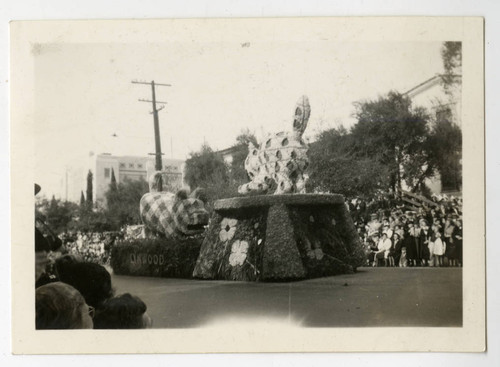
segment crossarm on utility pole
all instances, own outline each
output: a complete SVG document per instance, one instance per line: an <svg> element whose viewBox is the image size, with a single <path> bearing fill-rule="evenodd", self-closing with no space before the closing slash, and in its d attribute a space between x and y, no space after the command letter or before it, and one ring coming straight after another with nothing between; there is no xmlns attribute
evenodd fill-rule
<svg viewBox="0 0 500 367"><path fill-rule="evenodd" d="M152 100L140 99L137 100L141 102L146 102L150 103L154 102ZM167 102L156 101L156 103L165 104L167 104Z"/></svg>
<svg viewBox="0 0 500 367"><path fill-rule="evenodd" d="M138 81L133 81L130 83L136 84L140 84L151 85L152 82ZM156 86L166 86L170 87L173 85L169 84L155 83Z"/></svg>

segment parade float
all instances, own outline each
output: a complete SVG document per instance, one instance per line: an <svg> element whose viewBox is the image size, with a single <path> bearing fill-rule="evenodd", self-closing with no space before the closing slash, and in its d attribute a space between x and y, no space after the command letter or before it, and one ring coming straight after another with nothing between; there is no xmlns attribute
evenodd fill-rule
<svg viewBox="0 0 500 367"><path fill-rule="evenodd" d="M240 196L214 201L211 218L205 208L206 198L202 190L197 189L190 195L182 189L175 194L163 190L161 171L152 174L149 182L150 192L141 197L140 208L143 227L136 239L127 241L115 247L111 256L113 269L118 274L206 279L214 280L269 281L287 281L351 273L364 263L365 255L358 235L346 206L343 195L306 193L308 158L308 146L302 137L307 125L311 111L308 98L304 96L297 103L291 131L277 133L266 137L259 146L249 145L245 166L250 181L237 188Z"/></svg>
<svg viewBox="0 0 500 367"><path fill-rule="evenodd" d="M239 193L244 196L215 201L214 210L193 274L194 278L208 279L254 281L283 281L319 277L352 272L364 262L364 253L356 230L345 205L343 196L335 194L307 194L306 190L308 158L307 153L308 147L302 138L311 113L308 97L300 97L296 106L292 131L269 135L257 148L250 143L248 156L245 161L245 168L251 181L239 187Z"/></svg>

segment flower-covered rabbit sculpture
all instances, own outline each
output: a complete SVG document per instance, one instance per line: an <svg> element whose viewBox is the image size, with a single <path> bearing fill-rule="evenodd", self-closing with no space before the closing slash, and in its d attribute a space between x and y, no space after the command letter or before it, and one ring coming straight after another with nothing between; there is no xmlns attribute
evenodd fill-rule
<svg viewBox="0 0 500 367"><path fill-rule="evenodd" d="M308 145L303 141L302 136L307 126L311 111L308 98L303 95L297 102L293 124L293 130L290 132L280 132L274 135L270 135L261 143L260 147L256 147L251 143L249 143L249 152L245 162L245 169L251 181L239 187L238 192L242 194L257 193L265 193L269 191L274 181L277 185L274 194L295 193L305 193L305 189L307 178L305 171L309 163L307 156Z"/></svg>

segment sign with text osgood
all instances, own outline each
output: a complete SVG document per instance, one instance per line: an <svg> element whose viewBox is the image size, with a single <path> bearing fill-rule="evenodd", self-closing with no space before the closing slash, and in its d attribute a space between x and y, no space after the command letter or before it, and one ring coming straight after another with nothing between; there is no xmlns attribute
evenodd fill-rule
<svg viewBox="0 0 500 367"><path fill-rule="evenodd" d="M124 275L149 276L183 278L191 278L194 268L196 260L199 254L202 238L198 238L174 239L138 239L120 242L112 248L111 257L111 265L115 274Z"/></svg>

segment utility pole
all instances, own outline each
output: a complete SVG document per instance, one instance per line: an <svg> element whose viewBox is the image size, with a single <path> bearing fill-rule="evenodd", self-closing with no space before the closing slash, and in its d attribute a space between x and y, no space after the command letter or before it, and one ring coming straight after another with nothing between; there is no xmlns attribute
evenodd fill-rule
<svg viewBox="0 0 500 367"><path fill-rule="evenodd" d="M152 91L152 100L139 99L140 102L148 102L152 103L153 110L152 112L154 120L155 144L155 153L152 155L155 155L155 168L158 172L162 170L162 157L160 136L159 121L158 112L162 110L167 102L162 102L156 100L155 86L166 86L170 87L170 84L166 84L156 83L153 81L149 82L139 81L132 81L133 84L140 84L151 85ZM156 104L163 104L158 110Z"/></svg>

